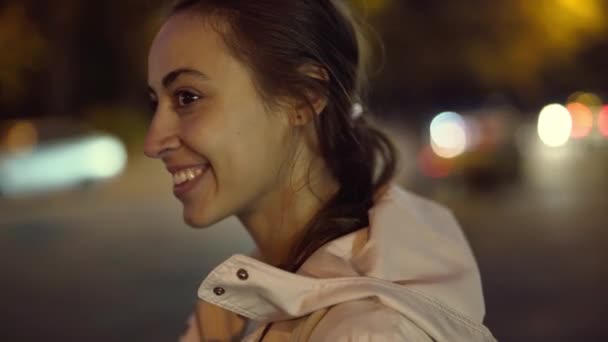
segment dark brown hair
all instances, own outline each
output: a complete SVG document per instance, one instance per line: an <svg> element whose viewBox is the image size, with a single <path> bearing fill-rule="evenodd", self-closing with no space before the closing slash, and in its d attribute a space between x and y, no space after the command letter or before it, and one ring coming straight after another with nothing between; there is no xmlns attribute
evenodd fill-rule
<svg viewBox="0 0 608 342"><path fill-rule="evenodd" d="M314 119L321 155L328 168L340 185L339 190L310 221L299 244L292 249L292 253L282 268L294 273L312 253L327 242L368 225L368 211L373 204L375 193L392 180L396 169L397 159L394 144L368 118L368 112L355 119L352 115L353 108L362 98L361 86L365 83L361 36L355 21L349 11L336 1L328 0L179 0L174 4L171 14L189 10L214 20L221 25L217 28L233 55L250 68L259 92L268 104L272 104L276 99L288 97L301 100L312 108L309 98L311 92L324 95L328 101L324 111ZM314 65L323 68L329 76L327 80L316 78L301 72L301 66Z"/></svg>

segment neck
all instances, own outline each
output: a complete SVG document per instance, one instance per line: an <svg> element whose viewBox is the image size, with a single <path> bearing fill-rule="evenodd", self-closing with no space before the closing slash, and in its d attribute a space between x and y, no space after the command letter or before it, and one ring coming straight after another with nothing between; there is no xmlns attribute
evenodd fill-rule
<svg viewBox="0 0 608 342"><path fill-rule="evenodd" d="M311 165L309 178L307 174L302 174L296 177L286 177L287 181L276 190L269 193L258 202L255 208L238 217L249 233L256 244L264 262L274 266L278 266L286 262L289 254L305 233L306 226L314 216L338 189L337 182L332 178L324 167ZM307 170L307 167L297 167L293 170Z"/></svg>

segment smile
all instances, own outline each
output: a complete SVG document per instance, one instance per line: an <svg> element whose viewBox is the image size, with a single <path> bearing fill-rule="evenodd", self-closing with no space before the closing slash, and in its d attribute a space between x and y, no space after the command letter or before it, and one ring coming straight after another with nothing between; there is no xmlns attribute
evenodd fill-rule
<svg viewBox="0 0 608 342"><path fill-rule="evenodd" d="M174 185L179 185L192 180L199 176L204 172L207 167L198 167L194 168L190 168L183 170L178 171L173 174L173 181Z"/></svg>
<svg viewBox="0 0 608 342"><path fill-rule="evenodd" d="M199 166L186 168L175 171L172 175L173 182L174 186L173 190L175 195L179 196L184 194L192 189L205 172L209 169L209 165Z"/></svg>

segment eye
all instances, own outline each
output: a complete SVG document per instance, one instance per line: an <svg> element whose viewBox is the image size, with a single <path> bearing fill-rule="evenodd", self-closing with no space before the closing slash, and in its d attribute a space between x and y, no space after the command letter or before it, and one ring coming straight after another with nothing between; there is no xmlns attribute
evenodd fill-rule
<svg viewBox="0 0 608 342"><path fill-rule="evenodd" d="M145 95L145 99L146 97L148 103L148 107L150 111L150 115L152 116L156 113L158 105L158 99L155 92L149 87L148 90L147 94Z"/></svg>
<svg viewBox="0 0 608 342"><path fill-rule="evenodd" d="M185 107L200 99L201 97L189 91L186 91L182 90L175 93L176 101L176 103L178 107Z"/></svg>
<svg viewBox="0 0 608 342"><path fill-rule="evenodd" d="M158 101L156 99L150 98L148 102L149 108L152 114L154 114L156 112L158 105Z"/></svg>

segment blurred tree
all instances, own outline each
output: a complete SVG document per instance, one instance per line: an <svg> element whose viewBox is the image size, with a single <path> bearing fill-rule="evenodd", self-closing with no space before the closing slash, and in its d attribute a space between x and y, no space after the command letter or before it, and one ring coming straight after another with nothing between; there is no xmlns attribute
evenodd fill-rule
<svg viewBox="0 0 608 342"><path fill-rule="evenodd" d="M490 31L497 39L472 42L468 47L466 54L470 70L476 71L476 76L482 83L492 86L504 86L517 87L532 92L545 85L540 83L543 70L550 68L561 68L576 61L577 54L594 41L601 39L606 32L605 22L607 18L601 0L579 0L533 1L520 0L509 2L512 8L496 13L497 22Z"/></svg>
<svg viewBox="0 0 608 342"><path fill-rule="evenodd" d="M45 115L77 116L74 106L78 89L90 87L90 85L78 83L76 77L79 65L87 62L74 53L78 47L74 43L74 36L82 29L76 20L80 14L82 2L75 0L61 0L40 4L34 0L30 0L30 8L35 8L44 13L38 13L44 26L46 36L52 44L53 48L49 55L50 68L47 69L46 77L41 83L46 87L46 96L44 106L39 110L46 111Z"/></svg>
<svg viewBox="0 0 608 342"><path fill-rule="evenodd" d="M455 1L433 0L345 0L361 10L386 46L386 59L378 58L379 64L372 67L372 71L383 68L381 73L372 73L374 84L372 96L377 102L424 107L440 101L451 104L462 99L479 98L490 92L499 91L526 99L546 98L547 93L554 88L575 86L603 76L588 69L597 63L582 63L580 57L599 41L607 42L607 3L603 0L469 0ZM0 111L12 100L22 112L61 115L81 115L89 108L104 105L142 105L145 100L145 77L147 48L161 20L159 9L170 1L156 0L134 1L14 0L0 9L0 44L4 49L0 59ZM38 103L33 105L31 99L23 96L29 92L37 94Z"/></svg>
<svg viewBox="0 0 608 342"><path fill-rule="evenodd" d="M0 9L0 47L2 51L0 55L0 108L7 107L11 104L21 101L25 96L29 74L43 67L48 49L48 45L38 31L33 21L26 14L25 9L21 3L14 1Z"/></svg>
<svg viewBox="0 0 608 342"><path fill-rule="evenodd" d="M608 4L602 0L496 0L492 1L474 0L461 1L417 0L392 1L388 0L355 0L354 4L370 15L374 26L380 31L386 46L387 58L384 68L391 71L383 73L376 79L380 97L386 93L402 100L419 101L433 97L442 97L442 86L447 94L459 96L468 91L474 94L496 90L510 92L523 98L538 98L557 85L546 83L547 73L560 73L562 78L577 78L585 67L584 63L577 63L579 55L598 41L606 40ZM395 93L395 89L407 89L407 94Z"/></svg>

